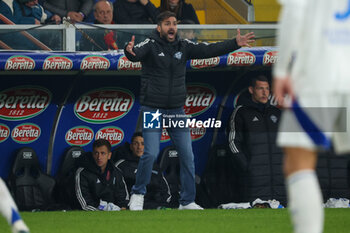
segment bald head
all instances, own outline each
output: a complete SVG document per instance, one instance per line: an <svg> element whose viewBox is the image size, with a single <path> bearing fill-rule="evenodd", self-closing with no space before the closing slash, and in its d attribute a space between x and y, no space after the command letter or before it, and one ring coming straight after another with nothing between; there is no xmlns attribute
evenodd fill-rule
<svg viewBox="0 0 350 233"><path fill-rule="evenodd" d="M111 2L105 0L101 0L97 2L96 3L94 6L94 16L97 21L102 24L111 24L113 19L113 6L111 3Z"/></svg>

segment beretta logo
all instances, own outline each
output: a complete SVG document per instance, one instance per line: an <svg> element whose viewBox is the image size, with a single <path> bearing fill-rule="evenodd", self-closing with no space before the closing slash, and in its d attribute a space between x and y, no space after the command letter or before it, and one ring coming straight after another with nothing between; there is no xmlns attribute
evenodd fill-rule
<svg viewBox="0 0 350 233"><path fill-rule="evenodd" d="M92 129L86 126L77 126L70 129L66 132L65 139L68 144L74 146L84 146L90 143L93 139L94 133Z"/></svg>
<svg viewBox="0 0 350 233"><path fill-rule="evenodd" d="M20 86L0 91L0 119L3 119L13 121L27 119L31 118L38 115L44 111L49 105L51 100L51 92L43 87L35 86Z"/></svg>
<svg viewBox="0 0 350 233"><path fill-rule="evenodd" d="M132 62L124 55L123 55L119 58L118 63L118 70L141 70L142 67L140 62Z"/></svg>
<svg viewBox="0 0 350 233"><path fill-rule="evenodd" d="M83 95L79 98L75 104L74 109L75 115L80 119L87 122L92 123L105 123L114 121L122 117L127 114L132 107L134 102L134 95L128 90L120 88L104 88L102 89L97 89Z"/></svg>
<svg viewBox="0 0 350 233"><path fill-rule="evenodd" d="M42 69L45 70L71 70L73 66L73 61L68 58L64 56L54 55L56 56L50 56L45 59Z"/></svg>
<svg viewBox="0 0 350 233"><path fill-rule="evenodd" d="M95 140L100 139L104 139L108 140L111 144L113 146L115 146L122 142L123 138L124 138L124 134L123 130L118 127L113 126L109 126L101 129L95 134Z"/></svg>
<svg viewBox="0 0 350 233"><path fill-rule="evenodd" d="M84 58L81 63L80 68L82 70L105 70L109 69L110 65L110 61L106 58L102 56L96 55L91 55L84 57Z"/></svg>
<svg viewBox="0 0 350 233"><path fill-rule="evenodd" d="M12 131L11 136L14 141L18 143L25 144L30 143L35 141L39 138L41 134L41 130L39 126L35 124L31 123L25 123L15 127Z"/></svg>
<svg viewBox="0 0 350 233"><path fill-rule="evenodd" d="M191 136L192 141L196 141L201 139L206 133L206 129L205 127L197 128L192 128L191 126L190 130Z"/></svg>
<svg viewBox="0 0 350 233"><path fill-rule="evenodd" d="M220 61L220 57L212 57L214 58L200 59L195 59L191 60L190 66L194 69L198 69L205 68L214 67L218 65L219 65Z"/></svg>
<svg viewBox="0 0 350 233"><path fill-rule="evenodd" d="M275 63L276 63L277 59L277 53L279 52L275 51L268 51L264 54L263 61L263 65L271 65Z"/></svg>
<svg viewBox="0 0 350 233"><path fill-rule="evenodd" d="M27 56L21 55L14 55L16 56L11 56L6 62L5 66L5 70L33 70L35 67L35 61L31 58Z"/></svg>
<svg viewBox="0 0 350 233"><path fill-rule="evenodd" d="M10 130L8 126L0 123L0 143L6 141L10 134Z"/></svg>
<svg viewBox="0 0 350 233"><path fill-rule="evenodd" d="M191 126L190 131L192 141L196 141L201 139L206 133L206 129L205 127L197 128L192 128ZM162 143L167 142L170 140L170 137L166 129L162 128L161 140L160 140Z"/></svg>
<svg viewBox="0 0 350 233"><path fill-rule="evenodd" d="M161 138L160 142L162 143L167 142L170 140L170 137L166 129L164 127L162 130Z"/></svg>
<svg viewBox="0 0 350 233"><path fill-rule="evenodd" d="M254 64L256 60L256 59L255 55L250 52L246 51L237 51L229 54L227 58L227 65L232 66L250 66Z"/></svg>
<svg viewBox="0 0 350 233"><path fill-rule="evenodd" d="M187 87L187 95L184 108L185 114L193 116L195 116L199 115L209 109L214 102L216 97L216 93L214 88L206 84L194 83L192 84L188 84Z"/></svg>

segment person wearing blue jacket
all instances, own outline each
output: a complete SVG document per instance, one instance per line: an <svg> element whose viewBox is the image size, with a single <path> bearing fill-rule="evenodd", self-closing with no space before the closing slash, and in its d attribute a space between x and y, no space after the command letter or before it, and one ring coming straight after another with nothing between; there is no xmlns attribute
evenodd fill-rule
<svg viewBox="0 0 350 233"><path fill-rule="evenodd" d="M51 22L58 24L62 21L60 16L49 11L44 9L38 2L38 0L19 0L22 4L23 14L28 17L33 17L38 20L43 24Z"/></svg>
<svg viewBox="0 0 350 233"><path fill-rule="evenodd" d="M15 0L1 0L0 3L0 13L13 22L13 23L18 24L40 24L40 21L36 19L32 16L26 17L28 16L24 16L22 10L20 6L20 3ZM6 23L0 20L0 24L4 24Z"/></svg>

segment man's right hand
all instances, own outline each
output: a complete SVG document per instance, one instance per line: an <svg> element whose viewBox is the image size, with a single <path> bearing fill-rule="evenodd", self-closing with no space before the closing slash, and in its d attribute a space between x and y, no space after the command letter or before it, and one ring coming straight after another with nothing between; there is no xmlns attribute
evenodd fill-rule
<svg viewBox="0 0 350 233"><path fill-rule="evenodd" d="M136 56L136 55L133 51L133 49L135 41L135 36L133 35L131 39L131 40L126 47L126 51L130 53L131 55Z"/></svg>
<svg viewBox="0 0 350 233"><path fill-rule="evenodd" d="M61 20L61 17L58 15L56 14L52 16L51 19L53 21L57 24L60 24Z"/></svg>
<svg viewBox="0 0 350 233"><path fill-rule="evenodd" d="M69 13L68 11L67 17L69 17L74 23L79 22L80 22L84 19L83 18L80 13L72 11L70 11Z"/></svg>
<svg viewBox="0 0 350 233"><path fill-rule="evenodd" d="M289 107L289 102L285 100L286 95L287 96L292 100L294 99L294 93L290 77L278 78L278 77L273 79L273 92L277 101L280 106Z"/></svg>
<svg viewBox="0 0 350 233"><path fill-rule="evenodd" d="M140 3L145 6L146 5L148 4L149 0L140 0Z"/></svg>

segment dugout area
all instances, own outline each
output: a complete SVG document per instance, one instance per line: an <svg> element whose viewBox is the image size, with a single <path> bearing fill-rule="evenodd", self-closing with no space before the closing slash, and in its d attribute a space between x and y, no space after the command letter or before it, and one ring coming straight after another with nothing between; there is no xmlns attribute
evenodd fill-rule
<svg viewBox="0 0 350 233"><path fill-rule="evenodd" d="M109 137L113 148L118 146L129 140L136 128L139 112L139 95L140 83L139 78L141 65L127 60L123 53L84 53L34 52L1 52L0 57L1 86L0 95L0 149L2 153L2 162L0 166L0 176L6 179L13 161L13 153L21 147L31 147L36 151L42 169L50 175L55 176L60 163L60 159L66 149L71 146L81 146L86 151L91 150L91 142L97 137ZM211 145L225 142L225 131L228 119L233 110L235 96L247 85L247 80L258 73L263 73L270 77L271 70L270 66L274 61L276 51L271 47L261 47L252 49L242 49L220 57L188 61L187 86L188 95L186 101L185 112L200 120L221 120L223 125L218 129L191 129L196 167L196 173L200 175L203 171ZM163 148L171 143L165 131L160 144Z"/></svg>
<svg viewBox="0 0 350 233"><path fill-rule="evenodd" d="M1 153L0 176L7 180L17 151L24 147L30 147L36 152L42 172L56 178L65 151L72 146L82 147L86 151L92 151L92 141L101 137L110 140L113 149L129 141L139 122L139 97L141 64L128 61L122 52L100 53L20 52L0 52L0 61L1 84L0 91L0 149ZM230 117L239 99L246 91L250 78L262 74L271 79L271 65L276 61L277 53L275 47L257 47L253 48L243 48L223 56L207 59L192 60L187 62L187 94L185 112L198 120L212 122L220 119L222 125L218 128L191 128L191 134L198 182L206 169L210 154L215 148L227 145L227 128ZM347 159L334 163L333 158L328 156L318 162L323 170L320 179L324 192L325 199L332 197L349 197L347 174ZM170 137L163 131L161 142L161 149L171 145ZM275 105L273 96L270 100Z"/></svg>

